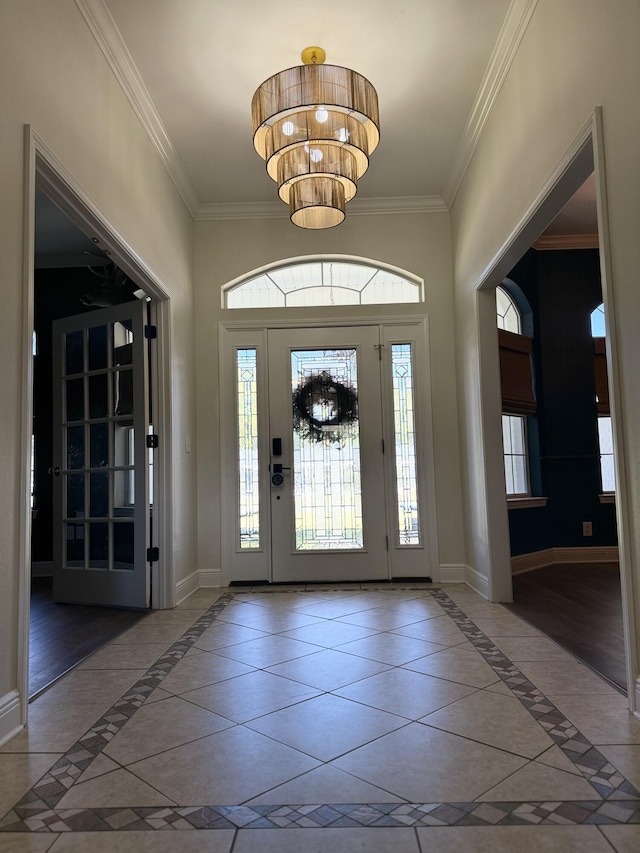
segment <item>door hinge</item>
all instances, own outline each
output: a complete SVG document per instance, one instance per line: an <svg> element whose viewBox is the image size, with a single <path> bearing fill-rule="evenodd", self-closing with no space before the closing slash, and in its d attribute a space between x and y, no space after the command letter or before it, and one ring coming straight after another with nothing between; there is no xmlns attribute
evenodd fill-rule
<svg viewBox="0 0 640 853"><path fill-rule="evenodd" d="M153 563L159 561L159 548L156 546L147 549L146 555L146 559L148 563Z"/></svg>
<svg viewBox="0 0 640 853"><path fill-rule="evenodd" d="M383 437L382 442L382 452L384 455L385 451L385 442Z"/></svg>
<svg viewBox="0 0 640 853"><path fill-rule="evenodd" d="M388 552L389 548L389 539L388 535L384 538L386 538L386 549Z"/></svg>
<svg viewBox="0 0 640 853"><path fill-rule="evenodd" d="M144 332L145 338L150 339L157 339L157 325L145 325Z"/></svg>
<svg viewBox="0 0 640 853"><path fill-rule="evenodd" d="M377 350L380 362L381 360L382 362L382 351L385 345L383 344L374 344L374 348Z"/></svg>
<svg viewBox="0 0 640 853"><path fill-rule="evenodd" d="M150 434L146 436L146 447L150 449L157 449L159 445L159 439L157 434Z"/></svg>

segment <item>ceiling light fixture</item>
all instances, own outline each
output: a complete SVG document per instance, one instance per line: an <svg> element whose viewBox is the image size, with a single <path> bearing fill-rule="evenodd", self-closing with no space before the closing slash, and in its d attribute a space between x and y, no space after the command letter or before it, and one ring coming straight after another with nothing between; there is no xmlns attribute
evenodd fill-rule
<svg viewBox="0 0 640 853"><path fill-rule="evenodd" d="M302 53L303 64L277 73L261 84L252 98L252 115L255 149L266 162L267 173L277 183L280 199L289 204L290 218L295 225L309 229L324 229L340 224L345 218L345 204L355 196L359 179L368 168L370 155L379 143L379 121L377 93L371 83L357 72L340 66L324 65L325 51L318 47L308 47Z"/></svg>

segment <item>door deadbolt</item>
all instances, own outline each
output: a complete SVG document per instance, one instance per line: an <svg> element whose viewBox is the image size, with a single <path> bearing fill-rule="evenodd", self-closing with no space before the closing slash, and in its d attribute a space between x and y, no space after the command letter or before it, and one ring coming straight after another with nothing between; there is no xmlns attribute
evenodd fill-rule
<svg viewBox="0 0 640 853"><path fill-rule="evenodd" d="M48 474L51 475L56 476L60 476L61 472L61 471L60 467L56 466L54 467L50 467L48 470Z"/></svg>
<svg viewBox="0 0 640 853"><path fill-rule="evenodd" d="M271 478L271 482L273 486L282 486L284 482L284 477L282 473L278 472L272 474Z"/></svg>

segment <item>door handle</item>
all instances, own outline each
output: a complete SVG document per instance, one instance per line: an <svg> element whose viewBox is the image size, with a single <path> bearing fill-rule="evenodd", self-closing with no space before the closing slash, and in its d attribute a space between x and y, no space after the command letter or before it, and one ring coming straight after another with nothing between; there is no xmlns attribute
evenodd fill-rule
<svg viewBox="0 0 640 853"><path fill-rule="evenodd" d="M60 467L56 466L48 468L48 474L51 475L56 476L60 476L61 472L61 471Z"/></svg>

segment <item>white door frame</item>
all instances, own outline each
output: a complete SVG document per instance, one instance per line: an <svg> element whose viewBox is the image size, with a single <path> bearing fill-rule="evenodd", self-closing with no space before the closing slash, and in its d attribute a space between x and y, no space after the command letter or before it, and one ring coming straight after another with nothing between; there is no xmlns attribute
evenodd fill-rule
<svg viewBox="0 0 640 853"><path fill-rule="evenodd" d="M26 725L28 713L28 682L31 561L31 514L30 497L33 372L32 337L34 318L34 272L36 188L42 189L84 233L94 236L97 246L109 253L114 262L152 298L152 313L158 329L158 338L152 365L154 418L155 429L163 438L154 460L154 541L160 549L160 560L154 566L152 608L173 607L175 586L172 556L172 503L171 472L172 444L170 336L171 320L171 304L163 285L135 251L102 214L74 177L30 125L26 125L24 137L25 167L24 194L22 381L21 429L22 433L20 507L18 662L18 686L22 725Z"/></svg>
<svg viewBox="0 0 640 853"><path fill-rule="evenodd" d="M423 424L421 456L419 460L424 488L421 513L426 537L425 552L428 556L432 580L439 581L439 554L437 532L437 513L435 479L435 461L433 437L428 316L423 311L410 315L383 314L360 317L353 315L339 318L323 316L317 313L307 319L300 317L283 320L224 320L219 322L219 379L221 412L234 412L235 385L228 378L233 375L232 350L228 334L232 331L254 333L256 341L266 342L266 329L370 326L375 325L386 327L416 325L425 359L425 371L416 371L415 379L421 391L416 397L418 416ZM221 586L227 586L231 580L231 555L235 547L232 535L236 525L229 522L236 503L228 497L236 493L236 458L226 450L235 444L233 417L220 417L221 501ZM266 490L261 490L261 503L266 506L271 499ZM390 486L387 482L387 505L390 499ZM266 401L266 388L260 394ZM265 445L261 452L267 453L269 448ZM270 572L263 580L271 580ZM270 567L270 545L269 541L269 563Z"/></svg>
<svg viewBox="0 0 640 853"><path fill-rule="evenodd" d="M590 116L523 217L476 282L478 337L478 376L481 404L479 418L483 444L484 494L487 539L486 572L488 579L488 597L493 601L512 601L512 585L508 521L501 442L495 439L500 435L501 402L494 289L522 257L592 171L595 171L599 248L603 299L607 320L607 362L614 443L614 455L616 482L616 508L627 680L630 709L635 713L640 710L640 684L633 684L638 667L635 639L637 625L632 592L634 585L630 555L632 551L630 539L632 509L626 483L626 447L621 414L621 381L619 373L618 344L612 280L603 141L602 110L598 106Z"/></svg>

